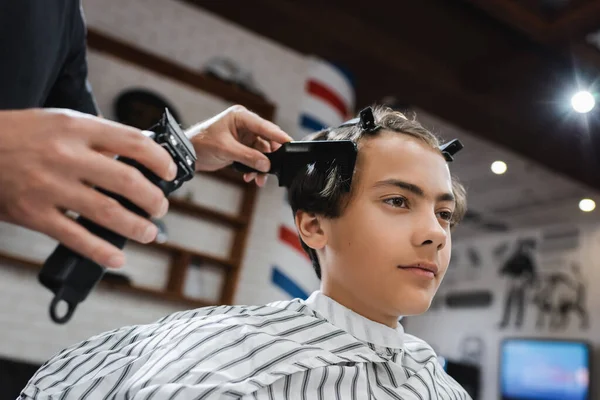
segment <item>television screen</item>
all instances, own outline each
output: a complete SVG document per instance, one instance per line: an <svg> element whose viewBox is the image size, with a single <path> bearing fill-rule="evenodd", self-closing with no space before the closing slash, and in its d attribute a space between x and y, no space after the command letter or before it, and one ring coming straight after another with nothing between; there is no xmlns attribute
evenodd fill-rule
<svg viewBox="0 0 600 400"><path fill-rule="evenodd" d="M589 400L590 348L588 344L581 342L526 339L511 339L503 341L501 349L500 380L502 400Z"/></svg>

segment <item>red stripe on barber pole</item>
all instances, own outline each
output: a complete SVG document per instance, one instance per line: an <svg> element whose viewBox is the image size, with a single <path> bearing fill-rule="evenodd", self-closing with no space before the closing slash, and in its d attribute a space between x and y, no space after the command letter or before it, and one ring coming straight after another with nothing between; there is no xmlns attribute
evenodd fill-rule
<svg viewBox="0 0 600 400"><path fill-rule="evenodd" d="M307 92L313 95L322 99L328 103L340 112L343 118L348 117L348 109L346 105L342 99L338 95L322 84L314 80L309 80L307 83Z"/></svg>
<svg viewBox="0 0 600 400"><path fill-rule="evenodd" d="M331 63L324 60L313 57L309 57L310 60L309 65L307 79L311 79L320 82L326 86L340 97L347 106L351 113L353 113L355 98L354 90L352 82L348 79L347 75L341 72L339 68Z"/></svg>
<svg viewBox="0 0 600 400"><path fill-rule="evenodd" d="M293 248L298 251L307 258L309 258L302 246L297 233L289 228L281 224L279 231L279 236L280 240Z"/></svg>

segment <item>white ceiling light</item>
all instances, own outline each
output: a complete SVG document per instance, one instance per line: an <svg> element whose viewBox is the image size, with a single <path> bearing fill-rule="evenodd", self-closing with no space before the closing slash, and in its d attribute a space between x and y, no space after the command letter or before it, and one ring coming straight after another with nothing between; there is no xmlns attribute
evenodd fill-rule
<svg viewBox="0 0 600 400"><path fill-rule="evenodd" d="M491 168L492 172L499 175L502 174L504 174L507 170L507 164L502 161L496 161L492 163Z"/></svg>
<svg viewBox="0 0 600 400"><path fill-rule="evenodd" d="M590 92L586 91L581 91L572 96L571 103L574 110L579 113L587 113L593 109L595 105L595 101L594 97Z"/></svg>
<svg viewBox="0 0 600 400"><path fill-rule="evenodd" d="M595 202L591 199L582 199L579 203L579 207L582 211L586 212L590 212L594 210L596 205L595 206Z"/></svg>

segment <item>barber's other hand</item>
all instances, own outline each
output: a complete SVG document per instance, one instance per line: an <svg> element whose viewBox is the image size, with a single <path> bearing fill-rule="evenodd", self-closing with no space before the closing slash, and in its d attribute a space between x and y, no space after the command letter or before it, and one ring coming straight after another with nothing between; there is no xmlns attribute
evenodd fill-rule
<svg viewBox="0 0 600 400"><path fill-rule="evenodd" d="M127 210L116 201L95 190L90 186L96 186L124 196L154 216L163 216L167 211L168 203L161 190L150 182L136 169L104 154L116 154L135 159L164 179L173 180L177 168L165 150L137 129L99 118L68 110L0 111L0 219L44 233L99 264L116 268L125 264L122 251L92 234L64 214L64 210L71 210L99 224L128 238L144 243L154 240L157 230L153 223Z"/></svg>
<svg viewBox="0 0 600 400"><path fill-rule="evenodd" d="M197 156L196 170L213 171L226 167L236 161L263 172L267 172L270 168L270 161L263 153L275 151L284 143L293 140L276 125L241 106L237 105L229 108L216 116L189 129L186 133L193 143ZM255 179L258 186L263 186L267 178L266 174L249 173L244 175L244 179L249 182Z"/></svg>

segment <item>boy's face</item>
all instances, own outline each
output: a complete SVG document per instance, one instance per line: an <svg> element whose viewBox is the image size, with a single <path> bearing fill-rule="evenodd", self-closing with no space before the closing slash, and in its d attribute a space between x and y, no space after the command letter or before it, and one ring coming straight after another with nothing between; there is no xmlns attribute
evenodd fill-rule
<svg viewBox="0 0 600 400"><path fill-rule="evenodd" d="M453 198L451 177L446 162L442 156L423 142L404 134L385 131L361 142L352 194L349 202L339 218L322 220L322 226L326 243L319 251L322 269L322 288L324 292L359 313L379 322L394 325L400 315L420 314L427 310L447 270L451 254L450 218L455 207Z"/></svg>

